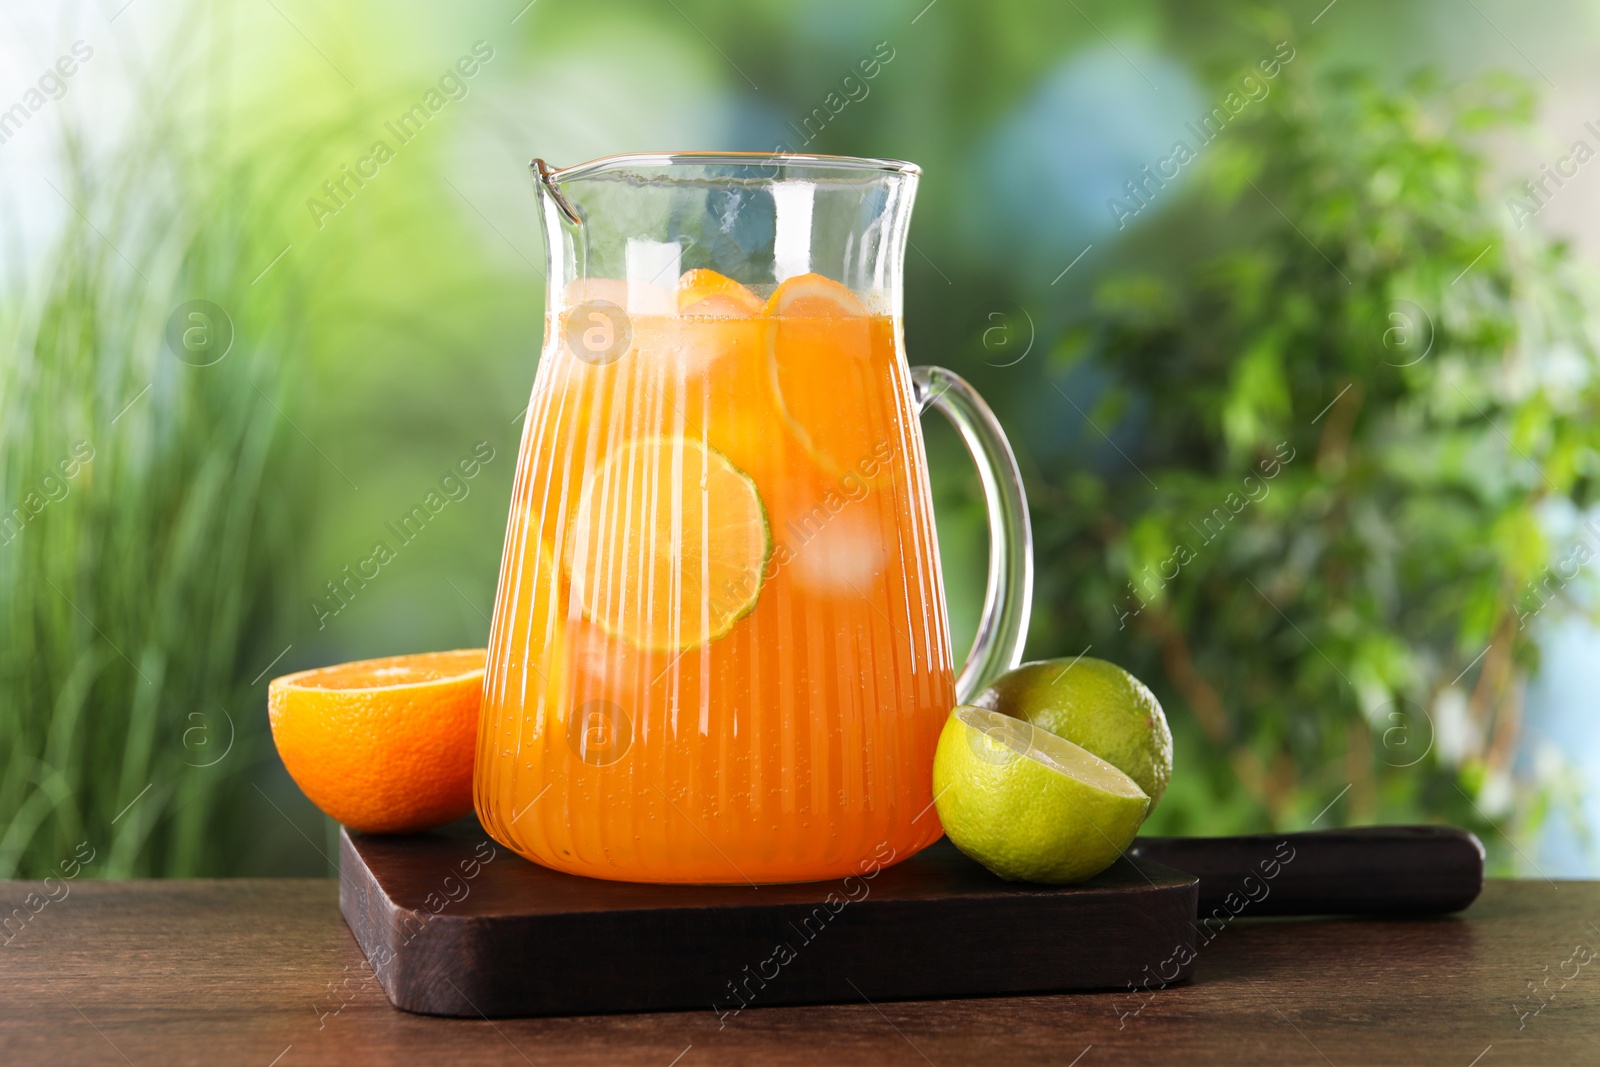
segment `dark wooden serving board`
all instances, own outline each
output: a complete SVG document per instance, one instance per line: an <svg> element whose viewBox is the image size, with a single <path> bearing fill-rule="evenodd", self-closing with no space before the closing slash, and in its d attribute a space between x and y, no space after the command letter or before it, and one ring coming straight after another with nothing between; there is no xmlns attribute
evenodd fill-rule
<svg viewBox="0 0 1600 1067"><path fill-rule="evenodd" d="M723 1013L769 1005L1121 988L1162 964L1187 979L1195 935L1197 878L1146 860L1122 860L1094 879L1068 888L1025 885L999 880L944 841L869 878L763 886L666 886L592 880L544 869L479 835L371 836L344 832L341 839L340 908L390 1001L408 1011L447 1016L551 1015L698 1008Z"/></svg>

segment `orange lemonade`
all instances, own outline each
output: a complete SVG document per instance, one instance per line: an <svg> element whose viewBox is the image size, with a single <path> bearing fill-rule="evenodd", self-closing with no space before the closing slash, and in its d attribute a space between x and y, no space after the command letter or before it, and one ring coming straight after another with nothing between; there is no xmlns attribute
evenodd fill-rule
<svg viewBox="0 0 1600 1067"><path fill-rule="evenodd" d="M956 696L924 457L896 320L837 282L809 273L785 280L766 300L721 274L696 269L645 302L623 282L575 281L551 319L522 442L492 629L479 741L475 804L494 838L546 867L588 876L653 882L750 883L835 878L905 858L942 835L931 797L932 753Z"/></svg>

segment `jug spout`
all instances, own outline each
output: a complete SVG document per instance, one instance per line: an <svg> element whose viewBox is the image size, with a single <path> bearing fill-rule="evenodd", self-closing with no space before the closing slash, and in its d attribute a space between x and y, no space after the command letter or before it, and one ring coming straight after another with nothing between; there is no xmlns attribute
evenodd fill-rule
<svg viewBox="0 0 1600 1067"><path fill-rule="evenodd" d="M550 197L555 205L571 224L576 226L582 224L582 219L563 194L552 170L546 162L540 158L535 157L531 162L530 166L539 185L543 192Z"/></svg>

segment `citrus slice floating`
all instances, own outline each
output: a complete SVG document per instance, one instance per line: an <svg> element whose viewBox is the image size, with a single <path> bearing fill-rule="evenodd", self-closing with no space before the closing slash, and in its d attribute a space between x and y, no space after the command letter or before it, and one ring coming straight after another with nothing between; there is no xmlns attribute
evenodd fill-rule
<svg viewBox="0 0 1600 1067"><path fill-rule="evenodd" d="M877 363L895 352L892 330L886 319L872 316L863 302L846 286L814 273L790 278L779 286L766 304L766 315L775 320L770 338L769 366L780 415L793 435L831 482L873 457L876 448L884 442L884 429L868 417L873 399L890 387L891 369Z"/></svg>
<svg viewBox="0 0 1600 1067"><path fill-rule="evenodd" d="M644 649L677 652L725 637L756 605L773 545L765 507L754 481L714 448L686 438L652 437L628 442L610 454L587 479L576 514L570 561L573 593L591 620L608 632Z"/></svg>
<svg viewBox="0 0 1600 1067"><path fill-rule="evenodd" d="M815 317L830 318L845 316L863 316L869 314L865 304L849 288L838 282L816 273L808 273L789 278L779 285L767 302L764 312L771 316Z"/></svg>
<svg viewBox="0 0 1600 1067"><path fill-rule="evenodd" d="M273 679L268 692L269 722L276 747L295 783L321 810L349 828L370 832L413 832L448 823L472 810L472 781L486 652L482 648L374 659L309 670Z"/></svg>
<svg viewBox="0 0 1600 1067"><path fill-rule="evenodd" d="M935 802L942 825L954 845L1005 879L1062 884L1089 878L1112 864L1134 839L1147 813L1150 799L1128 775L1079 746L1030 723L990 710L964 706L954 709L939 739L933 769Z"/></svg>
<svg viewBox="0 0 1600 1067"><path fill-rule="evenodd" d="M683 274L678 283L678 309L681 314L720 317L751 317L762 314L764 306L761 300L743 285L717 272L706 269L693 269Z"/></svg>

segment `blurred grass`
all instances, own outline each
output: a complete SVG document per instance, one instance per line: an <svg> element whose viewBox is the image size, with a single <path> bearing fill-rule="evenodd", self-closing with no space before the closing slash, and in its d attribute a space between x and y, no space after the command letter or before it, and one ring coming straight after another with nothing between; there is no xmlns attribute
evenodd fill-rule
<svg viewBox="0 0 1600 1067"><path fill-rule="evenodd" d="M52 180L62 223L47 248L9 248L5 262L27 265L0 302L0 506L5 514L26 503L80 440L94 456L0 553L0 879L50 875L81 841L96 849L90 876L330 873L331 826L289 783L270 744L264 701L269 677L315 663L430 647L482 644L501 538L520 410L538 345L538 273L506 283L461 222L474 209L440 181L433 162L450 147L448 125L407 148L323 227L313 225L306 199L386 133L383 123L420 95L414 79L390 75L394 54L362 74L366 89L356 93L313 51L284 94L266 88L285 54L258 32L283 30L272 12L248 27L224 4L193 0L156 64L135 68L133 122L108 134L90 115L66 124ZM329 578L475 441L488 437L501 455L438 534L433 533L324 632L309 607ZM211 366L195 366L172 351L168 325L180 307L198 299L218 306L233 328L232 350ZM522 337L527 359L483 358L491 338ZM539 236L530 228L522 242L536 258ZM416 33L395 37L415 50Z"/></svg>
<svg viewBox="0 0 1600 1067"><path fill-rule="evenodd" d="M283 295L294 287L255 287L250 283L277 250L250 226L263 177L188 150L159 109L106 156L70 132L62 145L64 223L33 283L14 280L2 314L6 357L0 364L0 512L31 515L0 550L0 787L0 878L47 875L83 841L97 853L90 872L102 876L223 874L234 869L251 842L237 830L249 769L261 753L265 725L253 711L250 678L271 657L264 643L295 548L296 507L288 472L296 450L285 418L298 321ZM212 301L231 320L232 348L211 366L216 349L179 359L167 343L168 318L192 299ZM93 457L66 480L59 464L75 447Z"/></svg>

